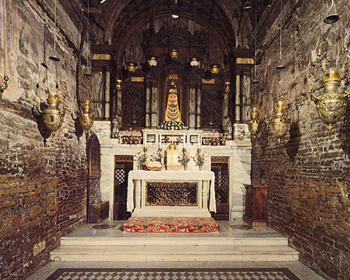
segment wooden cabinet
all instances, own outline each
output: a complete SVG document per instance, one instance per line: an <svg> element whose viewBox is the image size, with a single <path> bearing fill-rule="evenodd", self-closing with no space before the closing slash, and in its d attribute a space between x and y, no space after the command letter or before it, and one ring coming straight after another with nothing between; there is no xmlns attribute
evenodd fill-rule
<svg viewBox="0 0 350 280"><path fill-rule="evenodd" d="M253 226L267 226L267 206L268 186L260 185L250 185L244 184L246 189L245 204L245 212L243 218L244 221Z"/></svg>

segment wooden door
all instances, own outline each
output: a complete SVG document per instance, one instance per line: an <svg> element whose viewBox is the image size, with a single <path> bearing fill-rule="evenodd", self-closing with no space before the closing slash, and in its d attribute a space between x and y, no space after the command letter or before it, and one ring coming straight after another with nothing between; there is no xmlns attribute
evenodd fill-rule
<svg viewBox="0 0 350 280"><path fill-rule="evenodd" d="M216 203L217 213L212 213L212 217L216 220L229 220L229 157L211 157L211 169L215 174L215 187Z"/></svg>

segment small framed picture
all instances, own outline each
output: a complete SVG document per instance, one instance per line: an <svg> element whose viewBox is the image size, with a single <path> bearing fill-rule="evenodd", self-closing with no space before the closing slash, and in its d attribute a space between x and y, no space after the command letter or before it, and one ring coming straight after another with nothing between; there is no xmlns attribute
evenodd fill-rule
<svg viewBox="0 0 350 280"><path fill-rule="evenodd" d="M195 144L199 143L199 136L197 135L190 135L190 142L191 144Z"/></svg>
<svg viewBox="0 0 350 280"><path fill-rule="evenodd" d="M147 134L147 140L146 138L147 142L148 143L155 143L156 138L155 134Z"/></svg>

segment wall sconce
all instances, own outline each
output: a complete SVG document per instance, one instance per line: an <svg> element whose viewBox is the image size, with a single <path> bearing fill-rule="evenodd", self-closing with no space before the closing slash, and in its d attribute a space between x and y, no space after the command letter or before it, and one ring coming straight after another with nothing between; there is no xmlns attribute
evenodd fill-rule
<svg viewBox="0 0 350 280"><path fill-rule="evenodd" d="M271 126L273 135L277 138L279 145L281 142L281 138L286 134L288 129L289 121L284 115L285 110L286 106L282 101L278 101L278 102L275 107L275 114L274 118L270 121L269 122Z"/></svg>
<svg viewBox="0 0 350 280"><path fill-rule="evenodd" d="M336 11L336 6L335 8L334 0L332 0L332 3L330 8L328 12L330 14L328 15L324 18L324 22L327 24L332 24L338 21L340 17L339 18L339 14Z"/></svg>
<svg viewBox="0 0 350 280"><path fill-rule="evenodd" d="M47 97L48 106L45 110L41 111L40 104L36 106L35 106L37 110L43 117L43 121L46 128L54 135L57 130L62 126L64 117L65 115L65 108L61 109L59 108L60 102L58 95L49 93L48 98Z"/></svg>
<svg viewBox="0 0 350 280"><path fill-rule="evenodd" d="M325 124L327 124L327 128L330 133L333 128L333 125L342 117L346 110L347 101L346 99L350 94L350 93L346 94L339 93L339 87L341 80L340 72L336 72L331 69L330 68L330 72L324 75L323 78L324 93L319 97L317 97L312 94L311 95L312 100L316 103L316 107L318 115Z"/></svg>
<svg viewBox="0 0 350 280"><path fill-rule="evenodd" d="M256 107L253 107L250 113L251 117L251 120L247 122L248 126L248 128L251 134L253 139L255 139L259 131L261 122L258 118L259 116L258 111Z"/></svg>
<svg viewBox="0 0 350 280"><path fill-rule="evenodd" d="M216 64L212 64L214 65L211 65L211 73L214 74L218 74L220 70L219 69L220 65Z"/></svg>
<svg viewBox="0 0 350 280"><path fill-rule="evenodd" d="M199 63L198 59L195 57L194 57L191 59L190 66L194 67L198 67Z"/></svg>
<svg viewBox="0 0 350 280"><path fill-rule="evenodd" d="M92 111L92 107L90 102L89 101L85 101L87 102L84 102L82 108L83 108L83 112L81 113L79 113L79 119L80 123L86 134L87 134L93 125L93 121L94 117L91 111Z"/></svg>
<svg viewBox="0 0 350 280"><path fill-rule="evenodd" d="M115 81L117 82L116 87L117 90L121 90L122 88L122 80L118 79Z"/></svg>
<svg viewBox="0 0 350 280"><path fill-rule="evenodd" d="M8 88L8 83L9 79L8 76L4 75L4 76L0 81L0 97L4 91Z"/></svg>
<svg viewBox="0 0 350 280"><path fill-rule="evenodd" d="M151 57L148 61L149 65L152 67L156 67L157 66L157 62L156 57L152 56L154 57Z"/></svg>
<svg viewBox="0 0 350 280"><path fill-rule="evenodd" d="M175 48L173 49L172 50L170 54L170 57L173 59L177 59L178 57L178 53L176 49Z"/></svg>

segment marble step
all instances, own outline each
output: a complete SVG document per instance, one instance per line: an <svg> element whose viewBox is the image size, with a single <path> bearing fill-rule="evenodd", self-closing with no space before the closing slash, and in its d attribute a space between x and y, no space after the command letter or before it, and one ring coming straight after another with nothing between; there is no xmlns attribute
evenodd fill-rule
<svg viewBox="0 0 350 280"><path fill-rule="evenodd" d="M111 246L84 246L79 245L75 246L61 246L51 252L51 260L54 261L297 261L299 257L298 252L287 246L245 246L236 246L232 245L228 246L207 246L203 245L199 246L189 245L163 245L131 246L127 245Z"/></svg>
<svg viewBox="0 0 350 280"><path fill-rule="evenodd" d="M221 237L215 237L215 232L208 237L203 236L201 237L168 237L167 234L161 234L161 237L154 237L155 233L145 236L142 233L142 237L135 236L140 234L130 234L134 236L128 237L129 234L124 234L124 237L120 238L116 237L61 237L61 246L115 246L129 244L129 246L168 245L181 245L185 246L189 245L196 246L206 245L225 246L246 245L257 246L261 245L268 246L288 246L288 240L286 237L277 235L275 236L263 236L259 237L255 235L254 237L245 236L240 238L240 236L223 238Z"/></svg>

